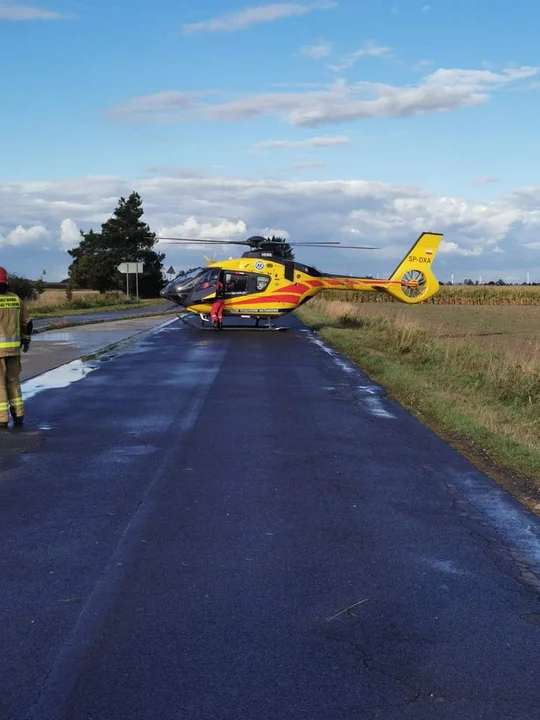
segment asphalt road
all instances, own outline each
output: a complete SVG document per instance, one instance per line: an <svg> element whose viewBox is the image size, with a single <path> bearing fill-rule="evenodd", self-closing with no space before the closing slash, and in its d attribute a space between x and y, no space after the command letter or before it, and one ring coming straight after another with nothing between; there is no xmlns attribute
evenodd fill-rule
<svg viewBox="0 0 540 720"><path fill-rule="evenodd" d="M335 354L297 326L288 332L195 332L177 321L93 362L70 385L42 391L33 379L26 386L28 425L22 432L11 431L0 455L0 717L13 720L410 720L539 720L540 711L540 522Z"/></svg>
<svg viewBox="0 0 540 720"><path fill-rule="evenodd" d="M93 313L77 315L68 315L51 318L43 318L34 320L33 325L36 330L42 330L54 325L61 323L68 323L72 324L77 323L81 324L98 321L115 320L121 318L133 318L154 313L159 313L173 310L176 306L172 303L157 303L156 305L141 307L143 308L128 309L117 311L104 311Z"/></svg>

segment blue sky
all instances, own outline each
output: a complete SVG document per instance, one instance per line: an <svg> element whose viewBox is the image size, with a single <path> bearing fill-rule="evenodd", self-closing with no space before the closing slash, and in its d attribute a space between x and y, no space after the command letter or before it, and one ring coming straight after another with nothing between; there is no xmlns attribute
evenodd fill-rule
<svg viewBox="0 0 540 720"><path fill-rule="evenodd" d="M0 264L32 277L45 268L50 278L65 278L70 259L65 250L77 241L78 229L98 228L114 209L118 197L136 189L142 194L147 220L155 232L232 239L277 229L298 240L329 239L380 245L377 256L313 250L304 260L332 270L386 274L423 228L445 232L445 247L436 262L439 276L523 279L527 270L540 282L540 145L537 141L540 81L537 29L540 9L523 0L430 1L400 0L292 0L288 2L180 1L14 0L0 3L0 61L4 69L0 123ZM190 267L201 254L167 248L167 264Z"/></svg>

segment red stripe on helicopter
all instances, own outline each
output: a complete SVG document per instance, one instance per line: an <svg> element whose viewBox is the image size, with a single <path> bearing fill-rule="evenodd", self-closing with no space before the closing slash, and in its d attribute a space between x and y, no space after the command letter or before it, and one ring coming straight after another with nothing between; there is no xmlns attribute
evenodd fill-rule
<svg viewBox="0 0 540 720"><path fill-rule="evenodd" d="M280 288L274 292L284 293L288 293L297 294L301 295L310 290L310 288L308 285L301 283L296 283Z"/></svg>

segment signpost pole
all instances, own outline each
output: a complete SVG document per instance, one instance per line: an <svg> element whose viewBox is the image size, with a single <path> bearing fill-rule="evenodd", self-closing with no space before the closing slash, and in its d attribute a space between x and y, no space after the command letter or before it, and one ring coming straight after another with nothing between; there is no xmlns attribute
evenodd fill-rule
<svg viewBox="0 0 540 720"><path fill-rule="evenodd" d="M138 275L144 273L144 263L131 263L127 262L119 265L117 268L119 272L126 275L126 294L128 299L130 296L129 281L129 277L130 273L135 273L136 296L138 301L139 297L139 286Z"/></svg>

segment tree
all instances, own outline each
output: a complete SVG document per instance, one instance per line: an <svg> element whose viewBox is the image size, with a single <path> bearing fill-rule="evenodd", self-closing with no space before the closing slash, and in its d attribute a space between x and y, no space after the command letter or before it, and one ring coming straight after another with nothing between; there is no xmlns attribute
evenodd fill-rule
<svg viewBox="0 0 540 720"><path fill-rule="evenodd" d="M82 239L78 247L67 251L75 259L69 269L70 279L75 287L98 290L102 292L120 288L121 276L116 269L119 263L117 250L111 247L101 233L96 233L92 230L86 233L81 230Z"/></svg>
<svg viewBox="0 0 540 720"><path fill-rule="evenodd" d="M283 251L283 257L287 260L294 260L294 251L291 246L287 243L286 238L273 236L270 238L266 238L271 242L285 244L285 247Z"/></svg>
<svg viewBox="0 0 540 720"><path fill-rule="evenodd" d="M43 294L46 288L45 283L43 278L46 274L46 270L43 270L41 275L39 279L37 280L35 284L35 288L39 295Z"/></svg>
<svg viewBox="0 0 540 720"><path fill-rule="evenodd" d="M154 252L156 236L141 219L143 215L142 202L138 193L132 192L128 199L120 198L118 205L111 218L102 224L100 234L91 230L87 232L80 231L82 239L78 247L67 251L74 259L69 269L70 279L75 286L95 289L100 291L124 289L125 285L125 277L116 268L123 262L144 262L144 272L139 277L139 291L142 296L157 296L164 285L163 272L163 260L165 255Z"/></svg>

